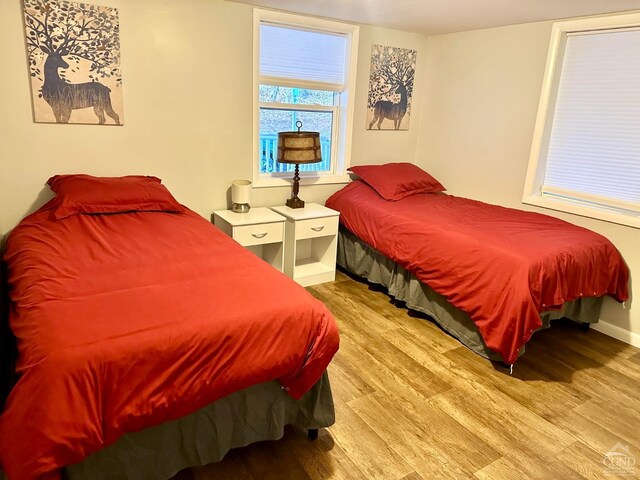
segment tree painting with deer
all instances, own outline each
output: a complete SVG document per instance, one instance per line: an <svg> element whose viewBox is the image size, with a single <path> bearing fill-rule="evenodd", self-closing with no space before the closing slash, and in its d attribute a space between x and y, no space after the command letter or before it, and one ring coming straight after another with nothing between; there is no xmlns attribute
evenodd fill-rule
<svg viewBox="0 0 640 480"><path fill-rule="evenodd" d="M408 130L411 110L411 103L416 65L417 51L413 50L379 45L372 45L368 101L367 124L367 129L390 130Z"/></svg>
<svg viewBox="0 0 640 480"><path fill-rule="evenodd" d="M120 68L120 50L118 13L116 9L90 4L78 3L66 0L24 0L25 31L32 90L35 122L98 124L110 124L121 125L123 121L122 88L122 78Z"/></svg>

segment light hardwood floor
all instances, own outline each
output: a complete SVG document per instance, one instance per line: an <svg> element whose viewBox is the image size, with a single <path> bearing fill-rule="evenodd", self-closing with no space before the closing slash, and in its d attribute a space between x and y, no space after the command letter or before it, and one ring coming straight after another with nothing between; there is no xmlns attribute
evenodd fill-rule
<svg viewBox="0 0 640 480"><path fill-rule="evenodd" d="M536 333L525 354L516 364L512 376L502 367L475 355L432 323L393 304L384 292L339 273L337 281L308 288L334 313L341 333L341 347L329 369L337 416L335 425L321 432L317 442L308 441L305 434L290 427L281 441L259 443L230 452L222 462L179 474L181 478L193 477L197 480L356 479L410 480L447 478L510 479L589 479L612 478L603 464L603 456L618 443L628 446L637 461L636 478L640 477L640 350L594 331L584 332L573 322L557 322L548 330Z"/></svg>

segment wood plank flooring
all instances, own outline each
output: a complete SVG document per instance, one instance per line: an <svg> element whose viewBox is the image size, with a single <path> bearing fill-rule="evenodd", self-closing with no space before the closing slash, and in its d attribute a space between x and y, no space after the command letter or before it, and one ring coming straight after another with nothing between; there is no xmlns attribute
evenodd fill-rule
<svg viewBox="0 0 640 480"><path fill-rule="evenodd" d="M573 322L556 322L551 329L536 333L525 354L516 364L512 376L501 366L477 356L425 318L397 307L383 291L339 273L336 282L310 287L309 291L326 304L336 317L341 334L341 348L329 369L336 410L337 424L321 432L317 442L308 442L305 433L289 427L281 441L259 443L230 452L222 462L183 472L177 478L193 478L197 480L358 479L410 480L429 479L588 479L615 478L603 465L603 455L619 443L627 446L640 465L640 350L594 331L584 332ZM635 478L640 478L640 466L635 467Z"/></svg>

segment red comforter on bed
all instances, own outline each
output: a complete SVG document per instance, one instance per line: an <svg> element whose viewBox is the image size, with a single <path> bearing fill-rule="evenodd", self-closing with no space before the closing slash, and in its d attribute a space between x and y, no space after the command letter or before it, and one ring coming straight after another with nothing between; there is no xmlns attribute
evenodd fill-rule
<svg viewBox="0 0 640 480"><path fill-rule="evenodd" d="M339 346L335 321L323 304L195 213L176 214L153 212L106 215L77 215L55 222L45 208L22 221L9 238L5 259L8 265L12 309L10 323L19 343L18 371L20 376L0 417L0 464L11 480L59 478L59 467L77 462L126 433L184 416L220 398L257 383L278 379L294 398L300 397L319 379Z"/></svg>
<svg viewBox="0 0 640 480"><path fill-rule="evenodd" d="M608 240L599 234L546 215L506 208L444 194L417 194L395 202L385 200L362 181L355 181L329 198L325 205L340 212L340 223L366 243L414 274L419 280L447 298L450 303L467 313L476 324L487 346L499 354L510 364L515 362L521 348L541 325L540 312L559 308L565 302L583 297L609 295L622 302L628 298L628 270L619 252Z"/></svg>

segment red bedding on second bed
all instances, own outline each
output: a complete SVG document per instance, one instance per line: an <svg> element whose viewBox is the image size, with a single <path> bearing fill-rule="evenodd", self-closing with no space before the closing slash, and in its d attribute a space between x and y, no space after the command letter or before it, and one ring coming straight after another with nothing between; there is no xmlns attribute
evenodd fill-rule
<svg viewBox="0 0 640 480"><path fill-rule="evenodd" d="M91 453L115 441L120 435L186 415L220 398L251 385L276 379L297 399L319 379L339 346L336 324L328 310L301 287L246 250L192 211L180 214L149 212L109 215L76 215L54 222L46 206L23 221L11 234L6 252L12 303L11 325L19 344L18 369L20 376L0 417L0 458L2 467L12 480L59 477L59 468L82 460Z"/></svg>
<svg viewBox="0 0 640 480"><path fill-rule="evenodd" d="M366 243L414 274L419 280L446 297L448 301L468 314L477 326L487 346L499 354L510 364L515 362L521 348L541 325L540 312L559 308L563 303L583 297L610 295L621 302L628 298L628 270L620 254L610 241L597 233L549 216L502 207L440 193L416 194L395 202L385 200L362 181L354 181L328 199L325 205L340 212L340 222Z"/></svg>

